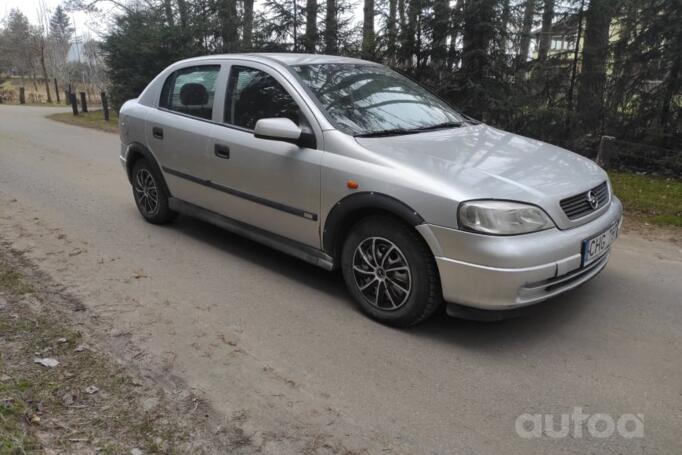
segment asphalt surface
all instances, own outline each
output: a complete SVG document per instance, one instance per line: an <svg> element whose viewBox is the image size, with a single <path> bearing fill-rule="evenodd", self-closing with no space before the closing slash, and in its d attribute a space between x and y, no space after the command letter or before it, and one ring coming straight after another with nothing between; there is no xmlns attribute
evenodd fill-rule
<svg viewBox="0 0 682 455"><path fill-rule="evenodd" d="M533 308L520 318L496 323L479 323L449 318L442 313L412 330L393 330L366 319L352 303L338 274L329 273L196 220L181 217L170 227L147 225L136 212L129 185L118 161L119 143L117 135L61 124L44 118L52 109L0 106L0 239L15 247L81 299L93 316L109 324L112 337L126 336L150 363L160 362L164 374L188 385L225 416L225 421L239 421L264 452L361 453L441 453L502 454L585 453L682 454L682 243L648 240L626 232L618 241L606 270L588 285ZM615 421L624 414L635 414L642 422L644 437L627 438L616 432L608 438L595 437L585 425L580 437L572 420L570 436L522 438L515 429L516 418L524 414L552 415L558 430L562 414L572 414L578 406L584 414L608 414Z"/></svg>

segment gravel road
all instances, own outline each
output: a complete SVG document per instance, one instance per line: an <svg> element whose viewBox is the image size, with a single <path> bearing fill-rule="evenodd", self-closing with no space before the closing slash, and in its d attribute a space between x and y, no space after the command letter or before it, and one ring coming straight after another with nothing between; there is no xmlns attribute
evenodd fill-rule
<svg viewBox="0 0 682 455"><path fill-rule="evenodd" d="M682 453L682 242L650 240L627 233L619 239L607 270L588 285L532 309L524 317L498 323L476 323L439 316L411 330L397 330L378 325L361 315L346 293L340 275L324 271L201 222L183 217L170 227L147 225L136 212L129 185L118 162L118 136L54 122L43 117L55 109L0 106L0 239L15 248L81 300L92 317L111 327L112 350L121 337L139 349L139 360L163 367L157 373L188 385L230 422L238 421L264 453L440 453L491 454ZM568 437L521 437L514 428L519 416L527 413L553 416L558 428L562 414L572 414L578 406L584 414L606 413L616 422L623 414L634 414L643 423L644 437L625 438L616 431L611 437L597 438L585 428L581 437L572 430Z"/></svg>

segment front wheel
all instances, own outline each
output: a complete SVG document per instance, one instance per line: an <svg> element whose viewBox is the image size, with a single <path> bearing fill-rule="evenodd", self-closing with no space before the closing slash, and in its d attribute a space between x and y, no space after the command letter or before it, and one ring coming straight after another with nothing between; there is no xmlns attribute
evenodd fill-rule
<svg viewBox="0 0 682 455"><path fill-rule="evenodd" d="M168 196L161 184L161 176L151 167L147 161L141 159L134 163L132 174L132 181L133 193L136 204L139 211L146 221L155 224L164 224L173 220L177 213L170 210L168 202Z"/></svg>
<svg viewBox="0 0 682 455"><path fill-rule="evenodd" d="M432 315L441 303L442 297L437 269L433 256L429 248L414 229L398 220L387 216L372 216L357 223L351 230L342 248L341 267L347 287L364 312L374 319L392 326L405 327L417 324Z"/></svg>

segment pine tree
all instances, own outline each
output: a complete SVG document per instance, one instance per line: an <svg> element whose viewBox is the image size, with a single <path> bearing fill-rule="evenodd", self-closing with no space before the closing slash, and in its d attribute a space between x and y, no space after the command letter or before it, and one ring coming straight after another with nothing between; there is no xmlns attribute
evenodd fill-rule
<svg viewBox="0 0 682 455"><path fill-rule="evenodd" d="M609 32L612 19L616 11L614 0L591 0L586 13L585 38L582 54L582 67L578 80L577 110L584 128L589 130L602 125L604 114L604 100L606 84L607 60L609 53Z"/></svg>
<svg viewBox="0 0 682 455"><path fill-rule="evenodd" d="M337 4L338 0L326 0L326 5L325 28L324 34L325 40L325 53L334 55L338 53L338 42L339 38L338 33L338 8Z"/></svg>
<svg viewBox="0 0 682 455"><path fill-rule="evenodd" d="M306 7L306 23L305 34L303 40L303 47L306 52L311 53L315 53L318 36L317 22L318 10L318 0L307 0Z"/></svg>

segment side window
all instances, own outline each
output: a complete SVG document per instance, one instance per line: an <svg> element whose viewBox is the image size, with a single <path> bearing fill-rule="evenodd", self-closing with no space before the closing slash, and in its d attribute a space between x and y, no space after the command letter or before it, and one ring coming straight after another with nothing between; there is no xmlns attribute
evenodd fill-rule
<svg viewBox="0 0 682 455"><path fill-rule="evenodd" d="M249 129L254 129L257 120L264 118L278 118L282 117L289 118L297 124L305 123L297 104L281 84L268 74L260 70L241 66L233 66L231 70L225 107L225 122L237 126Z"/></svg>
<svg viewBox="0 0 682 455"><path fill-rule="evenodd" d="M203 119L211 120L215 90L215 83L220 70L220 65L206 65L184 68L176 71L167 78L163 88L159 105L164 108Z"/></svg>

